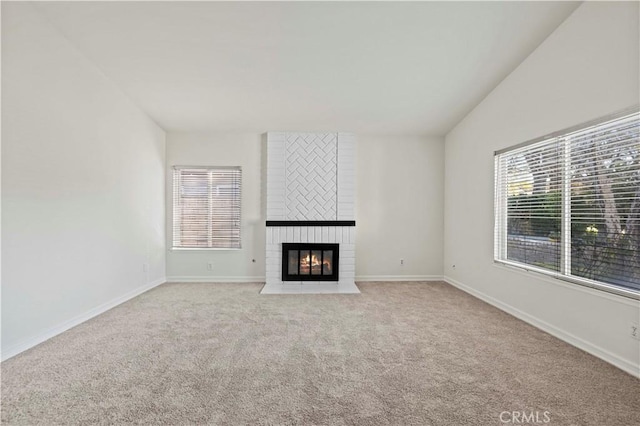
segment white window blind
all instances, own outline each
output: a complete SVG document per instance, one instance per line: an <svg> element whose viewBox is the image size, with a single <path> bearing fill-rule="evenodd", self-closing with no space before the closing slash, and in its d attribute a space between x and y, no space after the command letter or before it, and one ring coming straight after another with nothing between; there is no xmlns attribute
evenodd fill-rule
<svg viewBox="0 0 640 426"><path fill-rule="evenodd" d="M633 111L594 122L511 149L497 152L495 158L495 260L550 274L586 285L638 298L640 288L640 113Z"/></svg>
<svg viewBox="0 0 640 426"><path fill-rule="evenodd" d="M173 248L214 248L235 249L241 247L240 231L241 209L241 167L181 167L175 166L173 173Z"/></svg>

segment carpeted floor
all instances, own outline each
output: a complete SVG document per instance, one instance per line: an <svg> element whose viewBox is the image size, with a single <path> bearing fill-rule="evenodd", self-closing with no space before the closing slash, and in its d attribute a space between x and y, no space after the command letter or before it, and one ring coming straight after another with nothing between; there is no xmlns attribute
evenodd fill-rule
<svg viewBox="0 0 640 426"><path fill-rule="evenodd" d="M632 425L640 422L640 380L639 380L444 283L359 283L362 295L259 295L260 284L165 284L1 364L2 374L2 422L6 424L144 424L395 425L500 425L525 411L527 423L534 424L532 414L538 413L537 424L566 425Z"/></svg>

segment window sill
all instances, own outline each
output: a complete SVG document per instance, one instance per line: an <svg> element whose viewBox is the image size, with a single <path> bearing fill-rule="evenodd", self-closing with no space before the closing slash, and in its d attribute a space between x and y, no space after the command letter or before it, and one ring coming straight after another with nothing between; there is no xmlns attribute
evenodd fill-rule
<svg viewBox="0 0 640 426"><path fill-rule="evenodd" d="M505 268L524 275L531 276L542 279L553 284L560 284L568 288L575 289L579 289L598 296L603 296L620 301L624 300L633 303L636 307L638 302L632 302L628 299L640 300L640 292L628 289L620 288L595 281L571 276L567 276L528 265L516 262L494 259L494 266Z"/></svg>

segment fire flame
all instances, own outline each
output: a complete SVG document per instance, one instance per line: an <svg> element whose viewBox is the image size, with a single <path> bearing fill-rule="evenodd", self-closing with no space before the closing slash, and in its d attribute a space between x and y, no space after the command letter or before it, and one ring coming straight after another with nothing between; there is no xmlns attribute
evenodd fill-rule
<svg viewBox="0 0 640 426"><path fill-rule="evenodd" d="M321 264L320 260L317 256L313 255L307 255L301 259L301 265L306 266L320 266ZM321 263L326 266L330 267L331 263L329 259L323 259L325 260Z"/></svg>

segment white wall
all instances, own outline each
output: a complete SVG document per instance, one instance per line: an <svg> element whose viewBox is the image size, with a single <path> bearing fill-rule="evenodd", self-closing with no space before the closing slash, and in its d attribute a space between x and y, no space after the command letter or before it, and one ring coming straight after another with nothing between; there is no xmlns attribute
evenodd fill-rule
<svg viewBox="0 0 640 426"><path fill-rule="evenodd" d="M2 252L4 263L2 271L2 352L5 359L134 295L164 281L165 272L164 249L164 132L136 107L96 68L82 56L28 4L2 2Z"/></svg>
<svg viewBox="0 0 640 426"><path fill-rule="evenodd" d="M379 279L442 279L443 213L443 163L444 147L443 138L399 136L388 137L363 135L358 137L357 162L357 194L356 213L357 227L356 250L356 280ZM404 265L400 265L400 259L404 259Z"/></svg>
<svg viewBox="0 0 640 426"><path fill-rule="evenodd" d="M187 134L169 133L167 137L166 194L167 278L171 281L201 281L205 280L226 281L264 281L265 272L265 219L262 213L261 186L261 157L262 135L254 133L225 135L207 134ZM241 239L242 248L238 250L172 250L172 166L242 166ZM214 266L212 271L207 270L207 263L212 261Z"/></svg>
<svg viewBox="0 0 640 426"><path fill-rule="evenodd" d="M640 344L629 336L630 322L639 320L640 309L637 301L495 265L493 260L493 152L497 150L623 109L639 102L639 54L638 3L590 3L582 5L531 55L458 125L446 136L445 197L445 249L444 272L449 281L626 370L636 374L640 371Z"/></svg>
<svg viewBox="0 0 640 426"><path fill-rule="evenodd" d="M357 135L356 268L356 279L428 279L442 277L443 204L443 139L420 137L386 137ZM170 281L264 281L265 216L262 201L263 195L264 142L261 134L185 134L169 133L167 139L167 200L172 199L171 167L175 165L241 165L243 170L242 227L242 250L190 251L167 250L167 276ZM171 202L167 202L167 247L171 247ZM207 262L214 262L214 271L207 271ZM404 267L399 264L402 257L405 261Z"/></svg>

